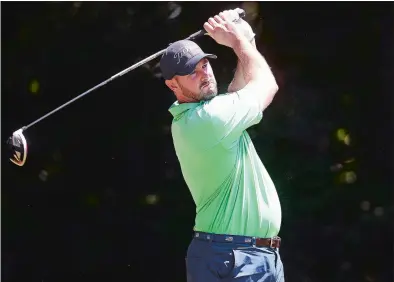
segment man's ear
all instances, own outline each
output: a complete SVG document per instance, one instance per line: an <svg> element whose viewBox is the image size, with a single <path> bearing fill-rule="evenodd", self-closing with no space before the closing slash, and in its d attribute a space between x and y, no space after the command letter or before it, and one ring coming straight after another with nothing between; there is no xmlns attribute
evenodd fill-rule
<svg viewBox="0 0 394 282"><path fill-rule="evenodd" d="M179 89L179 85L178 84L175 80L176 79L173 79L169 80L165 80L165 84L174 92L175 92Z"/></svg>

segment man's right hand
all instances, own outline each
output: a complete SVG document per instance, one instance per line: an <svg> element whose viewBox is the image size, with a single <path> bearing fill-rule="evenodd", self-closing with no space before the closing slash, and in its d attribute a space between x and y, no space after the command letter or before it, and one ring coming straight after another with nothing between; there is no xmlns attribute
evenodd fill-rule
<svg viewBox="0 0 394 282"><path fill-rule="evenodd" d="M204 23L204 29L207 31L208 35L212 37L217 43L228 47L233 48L237 40L247 39L244 35L242 29L234 23L234 20L237 20L239 17L238 13L234 10L226 10L213 17L209 18L207 22Z"/></svg>

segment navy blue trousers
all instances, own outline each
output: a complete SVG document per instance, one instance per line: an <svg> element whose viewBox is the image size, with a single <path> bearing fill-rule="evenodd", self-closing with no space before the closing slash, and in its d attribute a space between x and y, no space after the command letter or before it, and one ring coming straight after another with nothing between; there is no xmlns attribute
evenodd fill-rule
<svg viewBox="0 0 394 282"><path fill-rule="evenodd" d="M215 242L193 238L188 248L186 260L187 282L213 282L215 281L228 282L232 281L237 282L284 282L284 274L283 265L279 254L279 250L266 247L254 247L248 244L228 242Z"/></svg>

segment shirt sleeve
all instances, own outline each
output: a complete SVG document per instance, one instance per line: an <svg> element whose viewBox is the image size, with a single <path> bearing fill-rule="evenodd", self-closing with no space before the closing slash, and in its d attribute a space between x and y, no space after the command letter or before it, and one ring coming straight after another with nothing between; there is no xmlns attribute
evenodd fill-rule
<svg viewBox="0 0 394 282"><path fill-rule="evenodd" d="M245 130L261 121L263 114L260 108L257 95L261 95L256 91L252 91L245 89L232 93L217 96L204 104L204 109L215 134L218 141L227 141L232 142L238 139Z"/></svg>

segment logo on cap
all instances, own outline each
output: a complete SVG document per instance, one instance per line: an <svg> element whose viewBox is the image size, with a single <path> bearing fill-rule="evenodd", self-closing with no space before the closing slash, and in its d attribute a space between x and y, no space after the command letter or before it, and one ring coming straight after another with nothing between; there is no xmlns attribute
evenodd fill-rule
<svg viewBox="0 0 394 282"><path fill-rule="evenodd" d="M186 56L186 53L190 53L190 52L189 48L185 47L184 47L181 49L182 50L174 54L174 58L177 59L178 59L177 64L179 64L181 59L185 54Z"/></svg>

